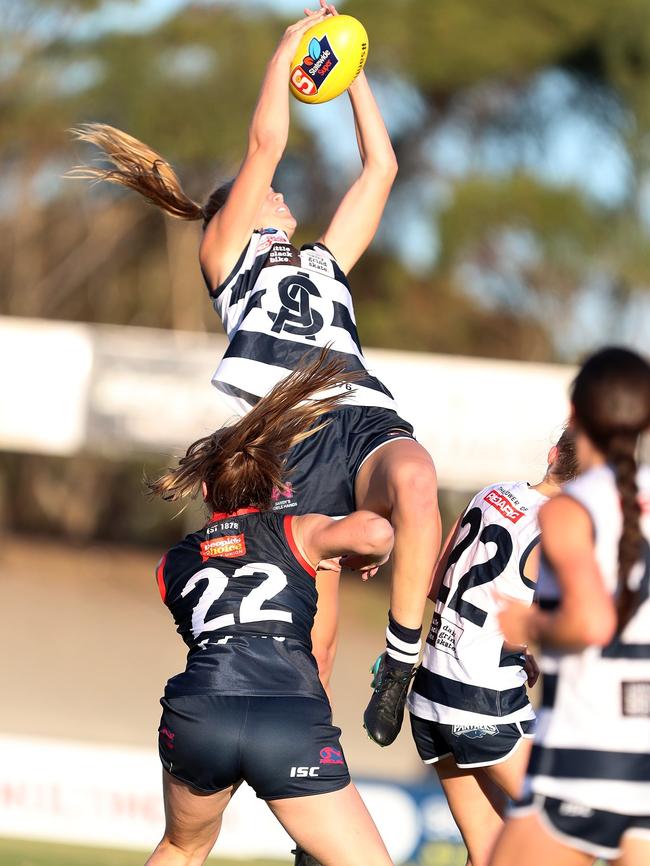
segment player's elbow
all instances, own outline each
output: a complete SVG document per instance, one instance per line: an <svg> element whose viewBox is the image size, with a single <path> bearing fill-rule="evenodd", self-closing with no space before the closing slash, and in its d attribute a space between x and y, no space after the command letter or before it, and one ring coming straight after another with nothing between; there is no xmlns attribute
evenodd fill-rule
<svg viewBox="0 0 650 866"><path fill-rule="evenodd" d="M390 151L367 159L364 169L369 173L372 173L373 177L389 187L392 186L398 171L398 166L397 159L391 147Z"/></svg>
<svg viewBox="0 0 650 866"><path fill-rule="evenodd" d="M393 529L389 521L384 518L370 512L367 512L364 516L362 527L362 531L359 536L359 540L360 544L364 549L357 552L367 555L373 555L378 558L382 558L388 556L392 549L394 540L394 534Z"/></svg>
<svg viewBox="0 0 650 866"><path fill-rule="evenodd" d="M279 163L282 158L287 142L287 136L278 131L270 130L251 130L249 140L248 157L254 154L265 157L270 162Z"/></svg>

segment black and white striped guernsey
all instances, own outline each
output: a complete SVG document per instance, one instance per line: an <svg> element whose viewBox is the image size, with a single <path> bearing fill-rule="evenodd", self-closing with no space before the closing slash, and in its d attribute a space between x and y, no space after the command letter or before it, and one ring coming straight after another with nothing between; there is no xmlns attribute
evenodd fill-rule
<svg viewBox="0 0 650 866"><path fill-rule="evenodd" d="M379 380L368 372L358 338L351 295L347 278L328 249L322 244L305 245L299 250L292 245L284 232L272 228L255 231L228 278L211 293L214 307L222 321L230 344L211 381L237 412L243 414L304 360L305 353L329 345L334 355L344 360L346 370L366 374L353 387L342 385L341 389L348 393L348 404L396 409L392 395Z"/></svg>
<svg viewBox="0 0 650 866"><path fill-rule="evenodd" d="M629 577L629 585L641 593L641 604L624 630L606 648L590 647L580 652L562 653L543 646L540 664L543 675L543 694L538 728L524 791L567 801L585 808L627 815L650 815L650 466L640 468L638 476L642 514L643 556ZM606 465L591 470L565 486L565 493L580 502L590 515L593 524L596 558L607 589L614 595L617 587L618 547L622 526L620 502L613 471ZM561 600L556 578L547 561L542 558L538 588L539 605L551 610Z"/></svg>
<svg viewBox="0 0 650 866"><path fill-rule="evenodd" d="M506 648L498 621L499 595L532 605L535 584L523 573L529 556L539 541L538 511L547 498L525 482L504 482L488 486L474 496L461 518L453 549L447 559L447 568L439 593L421 664L408 699L408 709L417 717L460 728L521 722L535 719L535 714L528 698L522 652Z"/></svg>

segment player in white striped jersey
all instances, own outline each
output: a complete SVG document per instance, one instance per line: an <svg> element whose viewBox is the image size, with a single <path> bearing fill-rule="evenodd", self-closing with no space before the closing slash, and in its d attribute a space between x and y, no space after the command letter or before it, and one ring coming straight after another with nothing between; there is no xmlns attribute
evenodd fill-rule
<svg viewBox="0 0 650 866"><path fill-rule="evenodd" d="M291 243L297 224L282 195L270 186L287 143L290 117L288 87L292 61L304 32L316 22L338 13L332 5L320 0L320 9L287 29L267 67L250 128L246 154L235 180L214 190L203 207L185 194L171 166L147 146L111 127L92 125L81 130L79 136L102 147L114 165L113 169L83 169L82 176L102 178L133 188L175 217L202 220L204 229L199 258L210 295L226 329L230 345L212 380L242 413L324 344L359 379L344 388L351 404L330 414L329 424L294 449L288 459L290 489L279 491L276 506L299 513L316 512L339 517L359 507L390 518L395 531L388 639L364 721L368 734L381 745L389 745L400 731L406 694L419 653L423 611L441 536L435 469L429 453L414 439L412 427L397 414L391 393L366 367L358 337L347 275L375 236L398 167L388 133L363 71L348 88L363 166L318 241L298 249ZM336 580L318 578L319 602L313 637L314 649L324 683L328 680L335 645L337 616Z"/></svg>
<svg viewBox="0 0 650 866"><path fill-rule="evenodd" d="M537 674L534 661L522 646L507 646L498 623L499 599L502 595L531 605L537 576L539 535L537 516L542 504L561 491L560 485L575 475L577 468L572 434L565 431L548 455L548 468L543 480L534 486L521 481L492 484L477 493L454 525L435 572L431 595L436 607L423 658L408 699L412 731L422 761L435 766L473 866L485 864L501 826L506 796L518 794L528 756L535 716L527 695L526 682L533 686Z"/></svg>
<svg viewBox="0 0 650 866"><path fill-rule="evenodd" d="M572 420L581 475L541 510L542 554L538 592L540 603L529 610L510 602L499 619L509 639L541 642L544 685L538 727L523 794L497 843L491 866L587 866L599 857L623 866L639 866L650 862L650 467L635 463L639 436L650 427L650 365L638 355L625 349L609 348L591 357L580 370L572 388Z"/></svg>

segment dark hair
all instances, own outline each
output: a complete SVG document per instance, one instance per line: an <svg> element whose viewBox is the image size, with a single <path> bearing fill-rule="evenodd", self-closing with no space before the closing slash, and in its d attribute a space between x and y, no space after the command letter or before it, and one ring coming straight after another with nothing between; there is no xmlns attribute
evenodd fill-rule
<svg viewBox="0 0 650 866"><path fill-rule="evenodd" d="M315 400L312 395L345 382L357 381L358 373L345 373L345 362L331 358L327 347L310 363L295 371L279 383L238 421L192 443L176 468L170 469L157 480L149 483L150 490L165 499L175 501L198 494L204 481L207 487L206 503L215 511L230 513L242 507L254 507L265 511L271 507L273 490L282 487L287 452L296 443L314 434L329 422L317 423L323 415L339 407L348 394L342 393Z"/></svg>
<svg viewBox="0 0 650 866"><path fill-rule="evenodd" d="M204 230L212 218L226 202L234 181L230 180L215 189L202 206L186 194L172 166L152 148L121 130L106 124L90 123L70 130L76 139L92 143L98 147L113 167L103 168L83 165L76 167L65 174L69 177L109 181L132 189L173 217L186 220L202 220Z"/></svg>
<svg viewBox="0 0 650 866"><path fill-rule="evenodd" d="M638 498L636 450L639 437L650 425L650 364L639 355L624 348L605 348L593 355L583 364L572 386L572 400L576 422L606 459L614 471L623 514L623 525L619 546L618 631L623 630L639 604L639 596L628 587L628 577L631 569L640 557L642 539Z"/></svg>
<svg viewBox="0 0 650 866"><path fill-rule="evenodd" d="M579 469L576 450L575 436L574 432L567 427L565 427L555 446L557 450L556 457L550 469L550 475L558 484L562 484L573 479L578 475Z"/></svg>

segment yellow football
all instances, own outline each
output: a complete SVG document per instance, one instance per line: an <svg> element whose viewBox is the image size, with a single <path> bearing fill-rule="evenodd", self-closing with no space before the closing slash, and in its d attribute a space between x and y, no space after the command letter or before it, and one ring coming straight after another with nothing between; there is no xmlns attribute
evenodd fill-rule
<svg viewBox="0 0 650 866"><path fill-rule="evenodd" d="M368 39L365 27L355 18L348 15L329 16L308 30L303 37L292 63L290 79L290 90L297 99L306 103L323 103L336 97L347 89L364 67L368 49Z"/></svg>

